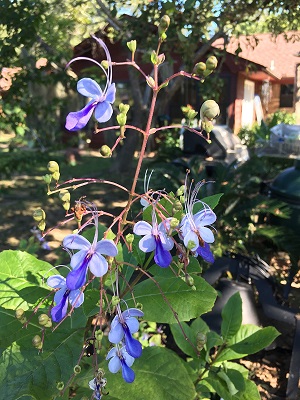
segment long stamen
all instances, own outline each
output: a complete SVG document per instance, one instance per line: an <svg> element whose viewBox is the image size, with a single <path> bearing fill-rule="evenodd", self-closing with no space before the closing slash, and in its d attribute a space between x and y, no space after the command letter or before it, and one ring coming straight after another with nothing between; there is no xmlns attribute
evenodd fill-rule
<svg viewBox="0 0 300 400"><path fill-rule="evenodd" d="M103 66L95 60L91 58L87 57L77 57L75 58L74 58L68 62L65 68L68 68L72 63L76 61L85 60L93 62L99 66L101 68L105 75L108 82L109 77L108 74Z"/></svg>
<svg viewBox="0 0 300 400"><path fill-rule="evenodd" d="M112 82L112 71L111 58L110 53L106 45L102 39L95 37L97 36L92 35L93 38L98 42L105 52L107 61L108 61L108 70L106 75L107 77L107 82L105 87L104 92L105 93Z"/></svg>

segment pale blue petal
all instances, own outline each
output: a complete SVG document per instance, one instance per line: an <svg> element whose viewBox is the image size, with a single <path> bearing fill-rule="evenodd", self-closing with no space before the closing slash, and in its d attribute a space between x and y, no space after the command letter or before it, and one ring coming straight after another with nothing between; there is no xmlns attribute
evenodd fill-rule
<svg viewBox="0 0 300 400"><path fill-rule="evenodd" d="M91 248L91 243L84 237L80 235L76 234L69 234L71 235L67 235L63 240L63 247L65 247L69 249L88 250Z"/></svg>
<svg viewBox="0 0 300 400"><path fill-rule="evenodd" d="M108 368L111 373L116 373L120 370L121 366L121 362L118 356L114 356L109 362L108 364Z"/></svg>
<svg viewBox="0 0 300 400"><path fill-rule="evenodd" d="M94 253L91 257L88 265L91 272L97 277L101 277L105 275L108 270L108 263L106 259L100 254L96 253Z"/></svg>
<svg viewBox="0 0 300 400"><path fill-rule="evenodd" d="M53 288L63 288L61 287L66 286L66 281L64 277L60 275L53 275L47 279L47 285Z"/></svg>
<svg viewBox="0 0 300 400"><path fill-rule="evenodd" d="M139 242L139 247L141 251L146 252L150 252L154 250L156 246L155 240L152 234L150 235L151 234L144 236Z"/></svg>
<svg viewBox="0 0 300 400"><path fill-rule="evenodd" d="M195 246L190 250L195 251L199 246L199 241L198 237L196 233L192 231L189 231L184 237L184 244L187 248L189 241L193 241L195 244Z"/></svg>
<svg viewBox="0 0 300 400"><path fill-rule="evenodd" d="M217 218L215 213L211 210L203 210L201 211L200 211L194 215L194 219L196 226L204 226L213 224L216 220Z"/></svg>
<svg viewBox="0 0 300 400"><path fill-rule="evenodd" d="M152 227L148 222L144 221L138 221L134 226L133 231L135 234L143 236L146 235L152 234Z"/></svg>
<svg viewBox="0 0 300 400"><path fill-rule="evenodd" d="M113 112L113 109L111 105L108 101L102 101L97 104L95 108L95 117L98 122L101 123L107 122L111 117Z"/></svg>
<svg viewBox="0 0 300 400"><path fill-rule="evenodd" d="M130 367L132 366L135 360L135 358L129 355L126 351L125 347L122 347L121 352L122 355L125 360L126 364Z"/></svg>
<svg viewBox="0 0 300 400"><path fill-rule="evenodd" d="M116 88L114 83L112 83L108 88L106 94L106 101L108 101L110 103L114 103L115 100Z"/></svg>
<svg viewBox="0 0 300 400"><path fill-rule="evenodd" d="M65 128L70 131L76 131L81 129L85 127L90 119L92 115L93 111L95 107L95 103L93 100L87 104L82 110L75 112L70 112L67 116L66 121Z"/></svg>
<svg viewBox="0 0 300 400"><path fill-rule="evenodd" d="M96 100L102 96L102 91L98 83L90 78L84 78L80 80L79 80L77 84L77 91L81 94L86 97L90 97Z"/></svg>
<svg viewBox="0 0 300 400"><path fill-rule="evenodd" d="M77 289L79 290L74 290L70 291L69 298L69 300L70 304L76 308L80 306L81 306L84 301L84 294L81 290Z"/></svg>
<svg viewBox="0 0 300 400"><path fill-rule="evenodd" d="M72 269L78 269L82 264L84 262L88 252L85 250L80 250L71 257L70 265Z"/></svg>
<svg viewBox="0 0 300 400"><path fill-rule="evenodd" d="M214 237L213 233L209 228L205 227L201 226L203 227L198 227L199 232L201 237L204 241L204 242L209 243L213 243L214 241Z"/></svg>
<svg viewBox="0 0 300 400"><path fill-rule="evenodd" d="M174 245L174 241L172 239L162 232L160 232L159 235L160 239L164 249L166 250L170 250L172 249Z"/></svg>
<svg viewBox="0 0 300 400"><path fill-rule="evenodd" d="M106 361L107 360L112 357L117 356L117 349L118 348L114 347L110 349L106 357Z"/></svg>
<svg viewBox="0 0 300 400"><path fill-rule="evenodd" d="M113 320L109 334L108 333L108 338L110 342L115 344L119 343L122 339L124 335L124 331L122 325L118 322L113 325L114 320ZM116 321L118 321L117 319Z"/></svg>
<svg viewBox="0 0 300 400"><path fill-rule="evenodd" d="M126 319L132 317L140 317L144 316L144 314L140 309L136 308L129 308L122 312L123 318Z"/></svg>
<svg viewBox="0 0 300 400"><path fill-rule="evenodd" d="M131 334L136 333L139 329L139 322L136 318L132 317L133 318L128 318L126 319L126 323L129 329Z"/></svg>
<svg viewBox="0 0 300 400"><path fill-rule="evenodd" d="M109 239L104 239L96 243L95 250L96 251L94 252L114 257L117 255L118 251L117 247L113 241Z"/></svg>

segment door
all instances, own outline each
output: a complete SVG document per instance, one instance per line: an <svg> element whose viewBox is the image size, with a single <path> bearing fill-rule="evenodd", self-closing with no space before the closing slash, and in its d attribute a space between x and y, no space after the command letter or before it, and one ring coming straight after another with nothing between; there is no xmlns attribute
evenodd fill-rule
<svg viewBox="0 0 300 400"><path fill-rule="evenodd" d="M244 98L242 104L242 119L241 123L242 127L251 127L253 123L254 119L254 95L255 85L253 81L245 80L244 85Z"/></svg>

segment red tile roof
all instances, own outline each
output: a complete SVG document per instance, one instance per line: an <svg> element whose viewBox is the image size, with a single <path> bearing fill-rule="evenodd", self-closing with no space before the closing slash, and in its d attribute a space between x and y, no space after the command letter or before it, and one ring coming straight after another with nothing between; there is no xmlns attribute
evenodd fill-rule
<svg viewBox="0 0 300 400"><path fill-rule="evenodd" d="M236 50L241 50L238 54L239 56L264 66L273 74L280 79L285 78L290 78L295 76L295 70L296 64L300 63L300 31L291 31L274 37L269 33L257 34L250 36L242 35L238 37L232 37L226 47L226 51L235 55ZM224 39L218 39L212 46L223 49L224 47ZM291 40L286 41L285 36Z"/></svg>

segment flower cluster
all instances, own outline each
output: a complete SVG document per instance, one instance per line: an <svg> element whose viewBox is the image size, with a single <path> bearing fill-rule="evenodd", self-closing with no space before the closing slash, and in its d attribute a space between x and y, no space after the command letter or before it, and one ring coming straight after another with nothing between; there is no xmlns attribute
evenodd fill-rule
<svg viewBox="0 0 300 400"><path fill-rule="evenodd" d="M122 375L124 380L128 383L132 383L135 378L135 374L131 367L135 359L140 357L142 353L142 347L141 343L131 336L139 330L139 323L136 317L141 317L144 315L142 311L136 308L129 308L122 312L119 303L116 308L117 310L117 315L113 318L110 331L108 335L108 338L111 343L116 345L108 353L106 359L110 359L108 366L110 372L115 373L122 369Z"/></svg>

